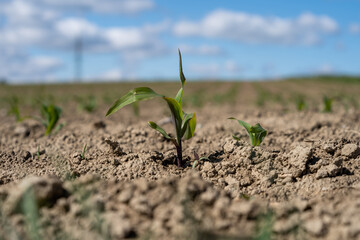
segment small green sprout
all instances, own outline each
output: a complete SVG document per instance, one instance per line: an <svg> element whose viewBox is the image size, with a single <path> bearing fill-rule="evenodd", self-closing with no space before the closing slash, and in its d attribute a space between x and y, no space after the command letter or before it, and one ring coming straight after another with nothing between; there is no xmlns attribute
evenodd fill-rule
<svg viewBox="0 0 360 240"><path fill-rule="evenodd" d="M330 98L326 96L324 96L323 99L324 109L323 107L323 112L330 113L328 112L332 112L332 104L334 99L332 98Z"/></svg>
<svg viewBox="0 0 360 240"><path fill-rule="evenodd" d="M40 161L40 147L39 145L36 153L38 161Z"/></svg>
<svg viewBox="0 0 360 240"><path fill-rule="evenodd" d="M238 85L234 83L229 89L229 90L224 93L217 94L213 96L213 101L217 104L221 104L219 105L226 103L234 103L238 94Z"/></svg>
<svg viewBox="0 0 360 240"><path fill-rule="evenodd" d="M249 135L251 144L252 146L256 146L260 145L262 141L263 141L267 134L267 131L261 127L261 126L258 122L256 125L252 126L244 121L238 120L232 117L231 117L227 119L236 120L237 120L241 126L242 126L245 128ZM233 134L233 138L238 141L241 139L239 138L234 135Z"/></svg>
<svg viewBox="0 0 360 240"><path fill-rule="evenodd" d="M96 97L92 95L85 97L77 97L75 98L78 103L78 108L89 113L93 112L96 108L97 104L96 99Z"/></svg>
<svg viewBox="0 0 360 240"><path fill-rule="evenodd" d="M21 122L25 119L22 117L21 116L19 106L19 100L17 96L13 96L9 99L8 100L9 108L8 115L14 115L16 119L17 122Z"/></svg>
<svg viewBox="0 0 360 240"><path fill-rule="evenodd" d="M297 95L295 102L296 100L296 107L298 111L301 111L305 109L306 108L306 104L304 98L304 96L299 95L298 97Z"/></svg>
<svg viewBox="0 0 360 240"><path fill-rule="evenodd" d="M85 144L85 145L82 152L81 157L82 161L83 160L85 159L85 153L87 148L87 144Z"/></svg>
<svg viewBox="0 0 360 240"><path fill-rule="evenodd" d="M41 109L42 120L41 118L40 120L45 128L46 128L45 135L46 136L50 134L54 129L60 117L62 112L61 108L52 104L46 105L48 104L42 104ZM61 124L56 127L55 132L58 132L64 125L65 124Z"/></svg>
<svg viewBox="0 0 360 240"><path fill-rule="evenodd" d="M194 156L195 160L192 165L192 168L195 169L199 161L204 160L209 160L209 158L207 157L199 157L199 156L194 150Z"/></svg>
<svg viewBox="0 0 360 240"><path fill-rule="evenodd" d="M151 99L156 97L160 97L166 101L171 112L172 117L172 121L174 125L175 129L175 137L170 136L164 129L159 126L154 122L148 122L149 126L160 133L167 139L171 141L176 147L178 160L177 163L178 167L183 167L182 158L182 139L189 139L193 137L195 131L196 125L196 114L194 113L188 114L182 111L182 104L183 92L186 79L183 73L182 66L182 62L181 53L179 49L179 70L181 83L181 87L174 99L157 93L150 88L146 87L142 87L136 88L130 91L125 95L116 101L108 111L105 116L111 115L125 106L139 101Z"/></svg>

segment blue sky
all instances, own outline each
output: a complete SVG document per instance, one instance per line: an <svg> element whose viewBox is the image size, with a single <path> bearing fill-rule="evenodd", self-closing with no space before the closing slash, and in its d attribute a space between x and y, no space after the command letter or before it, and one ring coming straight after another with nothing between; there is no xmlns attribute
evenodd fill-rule
<svg viewBox="0 0 360 240"><path fill-rule="evenodd" d="M84 81L104 80L102 81L165 80L178 78L178 67L177 48L182 50L184 71L188 79L232 79L255 80L270 79L301 75L326 74L360 74L360 44L360 0L319 0L315 1L257 0L248 1L238 0L219 1L211 0L206 1L132 0L0 0L0 78L12 83L29 82L41 82L74 81L74 47L76 41L81 41L83 46L82 76Z"/></svg>

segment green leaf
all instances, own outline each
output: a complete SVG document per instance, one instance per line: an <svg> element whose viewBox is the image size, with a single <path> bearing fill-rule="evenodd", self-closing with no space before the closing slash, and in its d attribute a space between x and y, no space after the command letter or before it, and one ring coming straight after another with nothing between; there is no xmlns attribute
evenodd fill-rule
<svg viewBox="0 0 360 240"><path fill-rule="evenodd" d="M116 101L108 111L105 116L108 116L114 113L125 106L133 103L138 101L147 100L156 97L164 97L164 96L157 93L150 88L146 87L140 87L134 89L130 91L125 95Z"/></svg>
<svg viewBox="0 0 360 240"><path fill-rule="evenodd" d="M267 132L264 128L263 129L259 123L255 124L257 125L252 126L249 124L243 121L235 119L235 118L232 117L228 119L235 120L237 120L241 126L242 125L245 128L249 135L250 141L252 146L258 146L263 140L266 136L267 134ZM238 137L234 136L233 137L234 139L239 140L240 140Z"/></svg>
<svg viewBox="0 0 360 240"><path fill-rule="evenodd" d="M47 127L46 129L45 136L50 134L54 128L60 117L62 111L61 108L57 107L52 104L48 106L43 105L44 109L44 111L46 111Z"/></svg>
<svg viewBox="0 0 360 240"><path fill-rule="evenodd" d="M267 135L267 131L265 129L264 130L258 122L256 125L251 127L250 132L251 132L251 136L253 136L252 143L253 146L258 146L263 140L266 136Z"/></svg>
<svg viewBox="0 0 360 240"><path fill-rule="evenodd" d="M182 59L180 49L178 49L179 55L179 68L180 78L182 85L182 87L184 87L186 80L186 79L183 73L182 64Z"/></svg>
<svg viewBox="0 0 360 240"><path fill-rule="evenodd" d="M166 139L173 140L173 138L172 138L167 134L165 130L156 124L155 122L149 121L148 124L149 126L163 135Z"/></svg>
<svg viewBox="0 0 360 240"><path fill-rule="evenodd" d="M233 139L238 140L236 141L240 141L242 140L238 137L234 135L232 135Z"/></svg>
<svg viewBox="0 0 360 240"><path fill-rule="evenodd" d="M183 92L183 87L181 87L181 88L178 92L175 98L175 100L179 102L181 106L182 102Z"/></svg>
<svg viewBox="0 0 360 240"><path fill-rule="evenodd" d="M185 83L186 81L186 79L183 73L182 64L182 59L180 50L178 48L179 56L179 71L181 83L181 88L178 92L175 98L178 101L181 106L182 104L183 92Z"/></svg>
<svg viewBox="0 0 360 240"><path fill-rule="evenodd" d="M237 120L241 126L242 126L246 129L249 134L250 134L251 125L241 120L235 119L237 118L229 117L231 118L227 118L233 120Z"/></svg>
<svg viewBox="0 0 360 240"><path fill-rule="evenodd" d="M181 128L183 129L185 126L185 124L186 126L188 122L194 115L194 113L188 114L187 115L184 111L183 114L184 115L182 124Z"/></svg>
<svg viewBox="0 0 360 240"><path fill-rule="evenodd" d="M189 123L189 121L193 118L194 114L194 113L189 114L183 113L185 114L185 118L184 116L181 128L181 137L183 137L188 127Z"/></svg>
<svg viewBox="0 0 360 240"><path fill-rule="evenodd" d="M175 123L175 129L177 137L177 142L181 141L181 127L183 116L182 108L181 107L179 103L179 102L172 98L167 97L163 97L163 99L167 102L172 114L173 119Z"/></svg>
<svg viewBox="0 0 360 240"><path fill-rule="evenodd" d="M184 136L186 140L187 140L193 137L195 132L196 126L196 115L197 114L193 113L193 117L189 120L187 126L186 125L186 130Z"/></svg>

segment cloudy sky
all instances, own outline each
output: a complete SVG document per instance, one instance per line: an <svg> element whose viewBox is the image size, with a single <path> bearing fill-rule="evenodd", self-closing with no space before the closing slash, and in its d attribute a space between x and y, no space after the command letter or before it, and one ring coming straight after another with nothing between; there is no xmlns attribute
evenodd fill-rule
<svg viewBox="0 0 360 240"><path fill-rule="evenodd" d="M72 81L75 75L74 59L76 43L81 42L83 51L82 75L85 80L90 81L94 79L111 80L177 79L178 74L177 48L183 52L184 71L188 79L266 79L300 75L323 74L360 74L360 0L305 0L299 1L277 0L229 0L225 1L211 0L204 1L132 0L0 0L0 78L12 83L40 81L44 82L65 81Z"/></svg>

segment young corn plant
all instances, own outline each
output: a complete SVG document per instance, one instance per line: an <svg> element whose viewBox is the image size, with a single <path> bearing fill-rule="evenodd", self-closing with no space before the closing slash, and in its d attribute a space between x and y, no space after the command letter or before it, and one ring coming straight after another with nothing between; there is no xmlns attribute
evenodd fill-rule
<svg viewBox="0 0 360 240"><path fill-rule="evenodd" d="M306 107L306 104L304 96L297 96L295 100L296 105L296 109L299 111L303 111Z"/></svg>
<svg viewBox="0 0 360 240"><path fill-rule="evenodd" d="M183 167L182 154L182 139L186 140L192 138L194 134L196 126L196 114L194 113L186 114L182 109L182 103L184 87L186 79L183 73L182 64L182 59L180 49L179 52L179 71L181 83L181 87L177 94L176 94L175 98L167 97L163 95L157 93L150 88L146 87L142 87L136 88L130 91L125 95L117 100L110 108L106 114L108 116L114 113L119 110L125 106L139 101L148 100L157 97L159 97L165 100L171 112L172 120L175 130L175 137L170 136L166 131L154 122L148 122L149 126L160 133L167 139L171 141L175 145L177 152L177 163L178 167Z"/></svg>
<svg viewBox="0 0 360 240"><path fill-rule="evenodd" d="M50 134L55 129L55 132L59 131L64 125L65 124L60 124L55 128L59 119L62 111L61 108L52 104L46 105L48 104L42 104L41 109L42 120L41 118L40 120L45 128L46 128L45 135L46 136Z"/></svg>
<svg viewBox="0 0 360 240"><path fill-rule="evenodd" d="M85 145L82 152L81 157L82 160L85 160L85 155L87 148L87 144L85 144Z"/></svg>
<svg viewBox="0 0 360 240"><path fill-rule="evenodd" d="M241 126L243 126L246 130L249 136L250 140L252 146L256 146L260 145L262 141L263 141L267 134L267 132L264 128L263 129L259 123L255 124L257 125L252 126L249 124L243 121L231 117L227 119L236 120L237 120ZM233 138L238 141L240 141L240 138L239 138L234 135L233 134Z"/></svg>
<svg viewBox="0 0 360 240"><path fill-rule="evenodd" d="M89 113L93 112L96 109L97 105L96 97L92 95L85 97L77 97L75 98L78 103L78 108L83 111L85 111Z"/></svg>
<svg viewBox="0 0 360 240"><path fill-rule="evenodd" d="M8 99L9 108L8 115L14 115L16 119L17 122L21 122L25 119L21 116L20 111L19 105L19 101L18 97L14 96L12 96L12 97Z"/></svg>
<svg viewBox="0 0 360 240"><path fill-rule="evenodd" d="M326 113L332 112L332 104L334 99L332 98L330 98L326 96L324 96L323 99L324 109L323 107L323 112L328 112Z"/></svg>

